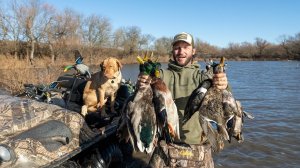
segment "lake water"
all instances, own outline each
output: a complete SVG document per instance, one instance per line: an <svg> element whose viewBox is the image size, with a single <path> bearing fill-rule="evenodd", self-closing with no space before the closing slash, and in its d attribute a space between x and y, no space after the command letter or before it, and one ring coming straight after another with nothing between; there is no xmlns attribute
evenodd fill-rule
<svg viewBox="0 0 300 168"><path fill-rule="evenodd" d="M236 98L241 101L245 111L251 112L255 116L255 120L245 119L243 133L245 141L239 145L235 140L230 144L227 143L224 150L217 154L214 154L215 168L234 168L273 167L271 168L280 167L299 167L300 163L300 87L300 62L296 61L255 61L235 62L228 61L227 74L229 82L233 89L233 93ZM137 65L125 65L123 69L123 75L126 79L130 78L135 81L138 73L138 69ZM163 67L167 67L164 63Z"/></svg>
<svg viewBox="0 0 300 168"><path fill-rule="evenodd" d="M214 154L215 168L234 168L273 167L289 167L287 168L299 167L300 163L300 91L299 87L300 79L300 62L294 61L255 61L235 62L228 61L227 74L229 82L233 89L233 93L236 98L241 101L245 111L252 113L255 118L254 120L246 119L244 125L244 135L245 141L239 145L235 140L230 144L226 143L225 149L218 154ZM124 78L135 81L138 74L138 65L134 64L132 65L124 65L122 72ZM166 68L166 63L161 66Z"/></svg>

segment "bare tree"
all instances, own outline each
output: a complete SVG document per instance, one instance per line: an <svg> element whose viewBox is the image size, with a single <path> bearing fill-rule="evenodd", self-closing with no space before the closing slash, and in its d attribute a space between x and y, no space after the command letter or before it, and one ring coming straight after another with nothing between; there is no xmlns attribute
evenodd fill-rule
<svg viewBox="0 0 300 168"><path fill-rule="evenodd" d="M1 7L0 8L0 40L5 40L5 39L8 34L8 26L5 24L7 24L6 21L6 17Z"/></svg>
<svg viewBox="0 0 300 168"><path fill-rule="evenodd" d="M81 16L74 11L69 9L66 9L62 12L56 13L53 17L53 18L51 22L46 29L47 37L47 41L46 41L49 46L49 47L51 54L51 58L53 64L56 59L60 52L61 54L66 49L67 45L71 45L79 41L80 37L78 35L80 24Z"/></svg>
<svg viewBox="0 0 300 168"><path fill-rule="evenodd" d="M95 50L94 50L96 46L99 46L100 48L107 47L109 44L111 33L111 24L108 18L96 15L91 15L84 20L82 26L82 34L84 41L87 45L91 51L90 54L90 63L92 63L92 61Z"/></svg>
<svg viewBox="0 0 300 168"><path fill-rule="evenodd" d="M158 55L169 55L172 49L171 47L172 39L173 41L172 37L163 37L159 38L155 41L154 46L154 48Z"/></svg>
<svg viewBox="0 0 300 168"><path fill-rule="evenodd" d="M151 49L151 45L155 39L155 37L149 34L144 34L146 35L141 35L141 36L138 43L139 47L137 48L140 50L149 50Z"/></svg>
<svg viewBox="0 0 300 168"><path fill-rule="evenodd" d="M65 43L69 45L78 45L82 44L82 40L80 36L80 28L82 21L83 16L79 14L75 11L71 9L65 9L62 14L59 14L58 17L58 21L61 23L57 23L56 29L57 27L57 31L63 38Z"/></svg>
<svg viewBox="0 0 300 168"><path fill-rule="evenodd" d="M112 27L110 22L108 18L100 16L95 15L91 15L84 20L82 25L83 37L84 41L89 45L96 45L96 44L102 47L108 46L110 38L111 28Z"/></svg>
<svg viewBox="0 0 300 168"><path fill-rule="evenodd" d="M121 49L124 50L124 45L126 37L125 31L126 32L125 28L118 28L113 34L113 47L117 49Z"/></svg>
<svg viewBox="0 0 300 168"><path fill-rule="evenodd" d="M242 54L240 43L234 43L232 42L228 44L227 53L229 56L229 57L233 58L236 57L240 57Z"/></svg>
<svg viewBox="0 0 300 168"><path fill-rule="evenodd" d="M243 56L247 58L252 58L253 56L254 55L255 55L256 50L254 45L248 42L242 42L240 46L242 53Z"/></svg>
<svg viewBox="0 0 300 168"><path fill-rule="evenodd" d="M291 46L290 48L291 38L289 38L285 35L283 35L279 37L280 42L280 46L284 49L285 53L289 60L290 57L292 57Z"/></svg>
<svg viewBox="0 0 300 168"><path fill-rule="evenodd" d="M8 10L6 10L5 14L3 10L0 11L0 20L1 28L0 32L1 32L2 39L5 40L11 41L13 48L14 57L17 58L19 54L18 53L20 41L24 39L22 39L22 27L20 24L19 20L18 20L20 16L18 11L19 7L19 5L16 0L12 0L8 5Z"/></svg>
<svg viewBox="0 0 300 168"><path fill-rule="evenodd" d="M129 27L126 29L125 44L124 43L125 52L126 52L130 55L135 54L133 53L137 52L138 48L138 43L140 39L141 35L141 30L140 28L136 26L131 26L133 27Z"/></svg>
<svg viewBox="0 0 300 168"><path fill-rule="evenodd" d="M294 57L295 58L299 60L300 60L300 33L297 33L295 36L290 38L289 45L291 49L291 52Z"/></svg>
<svg viewBox="0 0 300 168"><path fill-rule="evenodd" d="M195 41L195 47L198 52L197 55L204 59L212 57L217 57L219 55L220 51L221 50L217 47L209 44L209 43L202 41L198 38L196 38Z"/></svg>
<svg viewBox="0 0 300 168"><path fill-rule="evenodd" d="M263 52L269 44L270 43L265 40L261 38L257 38L259 37L255 38L255 44L258 51L258 55L261 56L262 56Z"/></svg>
<svg viewBox="0 0 300 168"><path fill-rule="evenodd" d="M51 18L52 20L53 9L48 4L44 4L42 3L38 0L29 0L27 1L23 1L26 2L22 4L16 9L17 15L19 20L18 21L22 26L24 35L25 35L26 40L30 43L30 55L29 59L32 63L33 58L34 60L35 44L44 37L46 28L48 24L50 24Z"/></svg>
<svg viewBox="0 0 300 168"><path fill-rule="evenodd" d="M149 49L150 47L151 42L155 39L154 38L153 36L148 34L144 35L141 34L141 30L139 27L135 26L130 26L132 27L127 27L125 28L123 27L116 30L113 35L113 45L114 47L119 49L123 49L124 53L127 54L131 55L135 53L139 50L144 49Z"/></svg>

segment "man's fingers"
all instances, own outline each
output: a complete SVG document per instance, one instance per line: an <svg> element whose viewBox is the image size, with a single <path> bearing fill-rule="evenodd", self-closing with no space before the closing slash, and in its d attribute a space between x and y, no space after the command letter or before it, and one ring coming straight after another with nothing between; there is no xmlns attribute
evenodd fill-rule
<svg viewBox="0 0 300 168"><path fill-rule="evenodd" d="M151 77L150 79L149 75L145 75L141 74L138 76L137 85L137 87L141 89L142 89L149 85L151 81Z"/></svg>
<svg viewBox="0 0 300 168"><path fill-rule="evenodd" d="M214 85L222 85L220 86L224 85L227 85L227 81L223 80L224 81L216 81L215 80Z"/></svg>
<svg viewBox="0 0 300 168"><path fill-rule="evenodd" d="M226 73L218 73L213 75L215 76L213 77L218 78L222 78L226 77Z"/></svg>
<svg viewBox="0 0 300 168"><path fill-rule="evenodd" d="M140 84L141 83L145 83L146 84L150 83L150 80L148 79L139 79Z"/></svg>
<svg viewBox="0 0 300 168"><path fill-rule="evenodd" d="M218 84L227 83L227 78L214 78L213 80L214 84Z"/></svg>
<svg viewBox="0 0 300 168"><path fill-rule="evenodd" d="M148 79L149 77L149 75L140 74L138 77L140 79Z"/></svg>
<svg viewBox="0 0 300 168"><path fill-rule="evenodd" d="M219 74L214 74L213 81L213 85L217 87L219 89L226 89L228 84L227 77L226 78L226 73L217 73Z"/></svg>

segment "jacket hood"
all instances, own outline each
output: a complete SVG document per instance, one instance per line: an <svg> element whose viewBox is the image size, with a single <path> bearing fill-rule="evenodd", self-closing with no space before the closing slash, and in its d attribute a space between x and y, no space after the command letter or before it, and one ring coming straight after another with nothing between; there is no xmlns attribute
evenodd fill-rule
<svg viewBox="0 0 300 168"><path fill-rule="evenodd" d="M176 62L173 60L169 60L168 67L168 69L173 70L179 72L185 69L200 69L200 64L199 66L198 62L194 62L190 65L184 66L184 67L176 65Z"/></svg>

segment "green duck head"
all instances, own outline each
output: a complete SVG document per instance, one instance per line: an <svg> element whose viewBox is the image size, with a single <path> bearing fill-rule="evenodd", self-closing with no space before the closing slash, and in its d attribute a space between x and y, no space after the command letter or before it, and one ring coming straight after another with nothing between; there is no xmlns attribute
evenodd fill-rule
<svg viewBox="0 0 300 168"><path fill-rule="evenodd" d="M159 71L159 70L161 66L161 64L160 63L156 61L154 62L149 58L148 57L146 54L145 57L143 59L139 56L137 57L137 61L138 61L140 65L139 68L140 72L145 74L148 75L155 77L159 77L160 76Z"/></svg>

